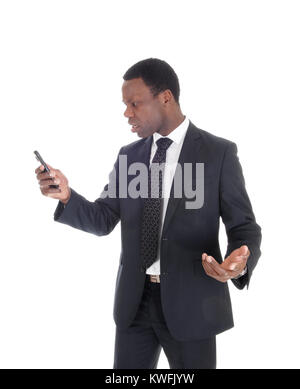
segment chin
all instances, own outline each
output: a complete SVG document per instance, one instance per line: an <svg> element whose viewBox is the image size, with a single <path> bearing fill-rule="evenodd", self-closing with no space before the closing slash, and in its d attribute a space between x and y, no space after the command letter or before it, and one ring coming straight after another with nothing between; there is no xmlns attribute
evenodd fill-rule
<svg viewBox="0 0 300 389"><path fill-rule="evenodd" d="M145 138L149 136L150 135L145 134L145 132L141 131L139 132L137 132L138 137L143 138Z"/></svg>

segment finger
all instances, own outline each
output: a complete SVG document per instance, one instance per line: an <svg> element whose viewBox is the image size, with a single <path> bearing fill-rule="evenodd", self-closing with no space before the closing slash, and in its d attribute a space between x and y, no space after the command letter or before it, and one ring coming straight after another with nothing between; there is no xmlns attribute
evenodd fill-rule
<svg viewBox="0 0 300 389"><path fill-rule="evenodd" d="M222 263L224 264L222 267L227 269L235 271L238 269L243 268L246 266L247 260L249 258L245 257L238 257L240 258L229 259L231 260L226 260Z"/></svg>
<svg viewBox="0 0 300 389"><path fill-rule="evenodd" d="M205 260L212 269L220 276L226 276L226 270L224 270L218 262L211 256L207 256Z"/></svg>
<svg viewBox="0 0 300 389"><path fill-rule="evenodd" d="M35 169L35 173L37 174L42 171L44 170L44 166L42 165L39 166L39 167Z"/></svg>
<svg viewBox="0 0 300 389"><path fill-rule="evenodd" d="M50 174L47 172L38 172L37 175L37 179L39 180L51 178Z"/></svg>
<svg viewBox="0 0 300 389"><path fill-rule="evenodd" d="M204 268L207 273L210 273L207 275L217 275L216 271L215 270L211 268L212 267L208 265L207 257L208 257L207 253L203 253L202 256L202 263Z"/></svg>
<svg viewBox="0 0 300 389"><path fill-rule="evenodd" d="M50 185L56 184L58 185L59 183L57 179L55 179L53 180L52 178L50 179L41 180L39 184L41 188L46 188Z"/></svg>
<svg viewBox="0 0 300 389"><path fill-rule="evenodd" d="M236 261L240 261L247 257L247 253L246 255L239 255L231 257L230 260Z"/></svg>
<svg viewBox="0 0 300 389"><path fill-rule="evenodd" d="M37 175L37 178L39 182L45 181L48 180L53 180L53 177L50 176L49 173L45 172L47 173L41 173Z"/></svg>
<svg viewBox="0 0 300 389"><path fill-rule="evenodd" d="M41 180L41 183L43 183L47 185L47 184L50 185L57 184L58 186L61 182L60 178L56 177L57 178L50 177L52 178L44 179L46 180Z"/></svg>
<svg viewBox="0 0 300 389"><path fill-rule="evenodd" d="M58 193L61 193L61 189L53 188L49 188L49 187L46 189L41 189L42 194L48 197L50 197L57 198L54 196Z"/></svg>
<svg viewBox="0 0 300 389"><path fill-rule="evenodd" d="M204 261L203 260L202 264L204 268L209 274L213 274L217 276L218 274L213 267L210 266L208 262Z"/></svg>
<svg viewBox="0 0 300 389"><path fill-rule="evenodd" d="M52 166L45 162L46 166L50 169L48 170L54 169ZM41 169L42 171L44 167L44 166L42 164Z"/></svg>
<svg viewBox="0 0 300 389"><path fill-rule="evenodd" d="M241 254L241 250L239 249L235 249L224 261L224 262L229 263L242 263L249 258L250 253L248 249L248 251L247 254Z"/></svg>
<svg viewBox="0 0 300 389"><path fill-rule="evenodd" d="M239 272L239 271L241 272L244 267L244 266L239 263L231 263L230 265L229 263L228 269L235 272Z"/></svg>
<svg viewBox="0 0 300 389"><path fill-rule="evenodd" d="M228 258L228 261L226 262L237 264L244 262L247 258L247 256L243 256L245 255L241 256L240 256Z"/></svg>
<svg viewBox="0 0 300 389"><path fill-rule="evenodd" d="M244 246L240 246L238 249L234 250L232 254L238 256L244 256L248 254L249 250L247 245L242 245Z"/></svg>
<svg viewBox="0 0 300 389"><path fill-rule="evenodd" d="M57 173L57 170L51 167L49 166L51 165L48 165L50 172L51 173L49 173L51 177L56 177Z"/></svg>
<svg viewBox="0 0 300 389"><path fill-rule="evenodd" d="M206 263L205 260L203 266L207 275L215 279L220 282L227 282L230 277L230 273L232 272L227 272L227 271L221 276L211 267L209 263Z"/></svg>
<svg viewBox="0 0 300 389"><path fill-rule="evenodd" d="M48 170L50 171L48 172L46 171L38 172L37 177L39 179L43 179L52 178L50 177L54 178L58 176L58 170L52 168Z"/></svg>
<svg viewBox="0 0 300 389"><path fill-rule="evenodd" d="M247 245L243 245L242 247L241 245L241 251L242 249L241 255L247 255L249 251L248 246Z"/></svg>
<svg viewBox="0 0 300 389"><path fill-rule="evenodd" d="M244 263L235 264L229 263L225 261L221 264L222 268L226 270L228 274L231 278L236 276L241 273L243 269L244 269L246 265L246 261L242 262Z"/></svg>
<svg viewBox="0 0 300 389"><path fill-rule="evenodd" d="M36 169L36 174L38 178L43 174L48 174L48 173L44 168L44 167L41 169Z"/></svg>
<svg viewBox="0 0 300 389"><path fill-rule="evenodd" d="M220 264L218 268L212 267L213 266L209 263L206 265L210 266L212 271L215 271L218 277L218 280L222 281L227 280L229 276L229 272L231 272L227 269L222 267L221 266Z"/></svg>
<svg viewBox="0 0 300 389"><path fill-rule="evenodd" d="M206 261L203 261L203 267L205 271L209 276L218 277L218 273L216 273L216 272L213 268L212 269Z"/></svg>

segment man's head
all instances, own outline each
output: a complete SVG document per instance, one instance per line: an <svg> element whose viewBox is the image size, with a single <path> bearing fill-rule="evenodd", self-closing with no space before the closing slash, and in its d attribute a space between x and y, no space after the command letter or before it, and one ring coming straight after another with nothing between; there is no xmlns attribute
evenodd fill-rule
<svg viewBox="0 0 300 389"><path fill-rule="evenodd" d="M124 81L122 88L123 101L126 105L126 109L124 115L128 120L129 124L139 126L131 128L133 132L137 132L138 136L144 138L150 136L155 132L160 132L168 128L168 125L174 121L174 117L178 117L180 110L179 100L180 90L178 78L171 66L164 61L154 58L150 58L137 63L127 70L123 77Z"/></svg>

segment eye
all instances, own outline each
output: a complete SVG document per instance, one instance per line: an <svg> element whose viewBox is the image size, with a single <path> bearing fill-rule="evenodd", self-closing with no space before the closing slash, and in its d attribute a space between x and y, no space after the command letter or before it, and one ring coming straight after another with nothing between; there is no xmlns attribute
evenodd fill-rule
<svg viewBox="0 0 300 389"><path fill-rule="evenodd" d="M137 104L138 103L134 102L132 104L135 108Z"/></svg>

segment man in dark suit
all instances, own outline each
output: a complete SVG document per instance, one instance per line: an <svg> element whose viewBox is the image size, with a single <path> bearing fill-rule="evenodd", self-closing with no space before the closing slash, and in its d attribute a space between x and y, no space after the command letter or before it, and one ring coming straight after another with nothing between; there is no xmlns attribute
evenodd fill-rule
<svg viewBox="0 0 300 389"><path fill-rule="evenodd" d="M198 128L182 113L179 103L179 84L176 72L164 61L150 57L134 65L125 73L122 89L123 101L126 105L125 116L135 132L141 139L121 148L108 182L99 198L92 203L68 186L67 178L58 170L50 166L50 175L39 167L36 171L42 194L59 200L54 216L54 220L99 236L109 234L120 220L122 247L116 281L114 308L114 318L116 325L114 368L156 368L161 349L165 352L171 368L216 368L216 335L234 326L227 280L231 280L237 288L242 289L249 286L250 278L260 256L261 228L257 223L246 191L244 178L237 154L236 144ZM228 244L224 262L220 251L218 237L220 216L225 224ZM58 189L49 186L53 181L59 185ZM148 174L145 182L138 173ZM142 190L145 183L149 184L146 192ZM158 173L151 175L156 165ZM184 170L186 165L192 166L190 170ZM191 193L195 196L195 201L191 202ZM202 192L202 201L196 198Z"/></svg>

